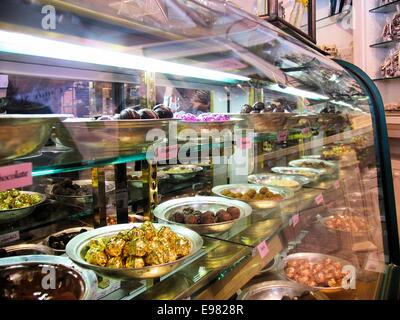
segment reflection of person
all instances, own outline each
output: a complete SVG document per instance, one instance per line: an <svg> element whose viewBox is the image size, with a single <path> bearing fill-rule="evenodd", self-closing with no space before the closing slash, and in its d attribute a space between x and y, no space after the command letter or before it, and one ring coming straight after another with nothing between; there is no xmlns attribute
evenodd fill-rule
<svg viewBox="0 0 400 320"><path fill-rule="evenodd" d="M202 90L197 90L190 100L191 106L189 105L183 105L178 108L177 112L180 113L191 113L195 115L198 115L204 113L210 112L210 94L208 91Z"/></svg>

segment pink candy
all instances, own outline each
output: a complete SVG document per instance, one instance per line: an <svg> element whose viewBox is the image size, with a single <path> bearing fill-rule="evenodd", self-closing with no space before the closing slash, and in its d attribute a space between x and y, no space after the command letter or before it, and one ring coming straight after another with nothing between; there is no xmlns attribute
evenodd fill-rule
<svg viewBox="0 0 400 320"><path fill-rule="evenodd" d="M182 120L186 122L218 122L229 121L231 117L227 115L217 114L206 113L196 116L190 113L186 113L188 114L179 114L175 115L175 118L178 119Z"/></svg>

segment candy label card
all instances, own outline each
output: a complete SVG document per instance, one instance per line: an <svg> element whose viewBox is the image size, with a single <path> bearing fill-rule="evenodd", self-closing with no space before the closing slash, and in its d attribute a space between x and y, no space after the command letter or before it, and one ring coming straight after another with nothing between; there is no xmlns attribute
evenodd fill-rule
<svg viewBox="0 0 400 320"><path fill-rule="evenodd" d="M23 163L21 164L13 165L0 167L0 191L5 191L10 189L26 187L32 185L32 163Z"/></svg>

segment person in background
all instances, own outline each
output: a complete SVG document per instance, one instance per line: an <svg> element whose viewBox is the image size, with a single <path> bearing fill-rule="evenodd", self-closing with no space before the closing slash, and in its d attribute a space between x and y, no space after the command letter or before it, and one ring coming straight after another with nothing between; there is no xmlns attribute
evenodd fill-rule
<svg viewBox="0 0 400 320"><path fill-rule="evenodd" d="M210 92L203 90L197 90L192 97L190 101L191 105L183 105L178 108L177 113L180 114L190 113L196 115L197 115L210 112Z"/></svg>

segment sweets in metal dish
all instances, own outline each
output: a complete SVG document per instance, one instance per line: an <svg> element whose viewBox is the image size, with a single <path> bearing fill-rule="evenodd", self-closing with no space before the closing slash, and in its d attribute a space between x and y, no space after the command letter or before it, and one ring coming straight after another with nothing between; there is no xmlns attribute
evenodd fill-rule
<svg viewBox="0 0 400 320"><path fill-rule="evenodd" d="M369 225L368 221L365 217L356 215L351 215L337 214L327 218L324 222L325 226L330 229L338 231L350 232L352 233L367 232L369 229Z"/></svg>
<svg viewBox="0 0 400 320"><path fill-rule="evenodd" d="M14 189L0 192L0 212L9 210L25 208L35 205L43 201L43 197L37 193L28 193Z"/></svg>
<svg viewBox="0 0 400 320"><path fill-rule="evenodd" d="M191 250L191 245L190 241L174 232L169 227L164 226L157 230L151 222L144 222L140 228L135 227L127 231L120 231L116 236L93 239L89 242L87 251L84 257L85 261L95 265L112 268L140 268L173 262L190 254Z"/></svg>
<svg viewBox="0 0 400 320"><path fill-rule="evenodd" d="M282 200L283 196L282 195L271 192L267 187L263 187L258 191L254 189L250 188L245 192L244 193L240 192L237 192L233 189L226 189L221 192L222 195L227 197L245 201L262 200Z"/></svg>
<svg viewBox="0 0 400 320"><path fill-rule="evenodd" d="M226 209L227 210L221 209L216 212L209 210L203 212L192 207L186 207L181 210L175 212L171 215L169 220L173 222L181 223L186 224L210 224L229 221L234 220L239 218L241 213L239 208L231 206Z"/></svg>

